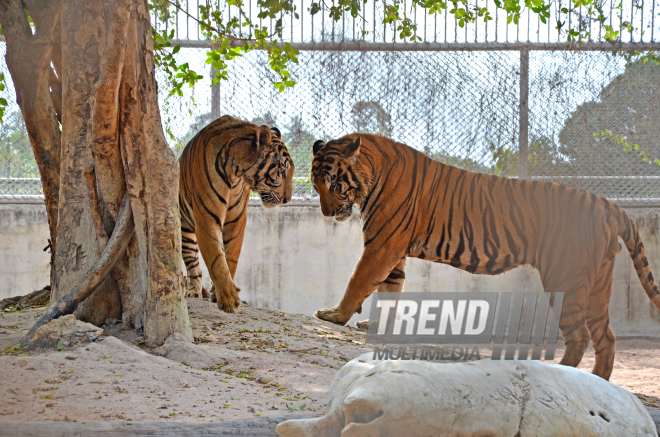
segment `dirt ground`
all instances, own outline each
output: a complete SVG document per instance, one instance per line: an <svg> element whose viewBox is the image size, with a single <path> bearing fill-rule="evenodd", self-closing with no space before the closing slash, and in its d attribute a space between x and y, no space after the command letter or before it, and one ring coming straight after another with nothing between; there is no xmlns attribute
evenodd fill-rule
<svg viewBox="0 0 660 437"><path fill-rule="evenodd" d="M364 344L365 333L350 327L341 327L310 317L251 307L245 303L237 314L220 313L213 303L200 299L189 299L189 309L196 343L173 342L155 350L146 349L139 334L122 329L121 323L106 328L103 336L95 342L69 350L0 355L0 421L119 420L214 421L293 413L321 414L325 409L327 393L336 371L348 361L372 349ZM620 340L617 344L617 356L611 381L637 394L647 406L660 407L660 343L646 340ZM4 350L19 340L45 309L29 309L25 311L0 313L0 349ZM591 348L578 368L589 372L595 361ZM488 350L482 349L481 357L488 356ZM559 348L556 363L564 351Z"/></svg>

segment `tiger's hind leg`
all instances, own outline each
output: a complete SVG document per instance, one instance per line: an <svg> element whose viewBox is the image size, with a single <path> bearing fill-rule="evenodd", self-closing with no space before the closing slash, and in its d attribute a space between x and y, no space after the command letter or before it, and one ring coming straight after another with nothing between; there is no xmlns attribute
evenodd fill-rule
<svg viewBox="0 0 660 437"><path fill-rule="evenodd" d="M591 339L596 355L596 362L591 372L609 381L614 364L615 348L616 339L609 323L609 304L611 293L614 263L614 256L609 254L603 260L601 267L598 271L595 283L588 297L587 312L586 316L587 320L587 325L591 335Z"/></svg>
<svg viewBox="0 0 660 437"><path fill-rule="evenodd" d="M188 204L180 200L181 220L182 255L187 272L186 297L191 297L196 298L203 297L202 276L202 272L199 261L199 249L194 225Z"/></svg>
<svg viewBox="0 0 660 437"><path fill-rule="evenodd" d="M587 348L591 337L586 320L586 309L589 292L593 285L593 273L588 273L588 269L572 270L572 277L567 278L562 275L551 275L555 278L550 280L542 274L542 281L546 292L565 292L560 321L560 329L563 335L565 343L565 352L560 364L575 367L580 363Z"/></svg>
<svg viewBox="0 0 660 437"><path fill-rule="evenodd" d="M199 250L196 239L196 235L192 233L182 231L182 253L188 276L188 281L186 289L186 297L201 298L203 294L202 281L202 271L199 262Z"/></svg>
<svg viewBox="0 0 660 437"><path fill-rule="evenodd" d="M391 272L383 283L378 287L377 292L402 292L404 287L406 258L403 258ZM361 330L368 331L369 321L368 319L356 323L356 327Z"/></svg>

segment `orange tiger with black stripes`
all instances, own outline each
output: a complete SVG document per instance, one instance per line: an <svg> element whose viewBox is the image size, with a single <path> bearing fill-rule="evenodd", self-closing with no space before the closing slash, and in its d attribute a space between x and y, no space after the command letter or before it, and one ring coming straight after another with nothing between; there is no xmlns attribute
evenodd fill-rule
<svg viewBox="0 0 660 437"><path fill-rule="evenodd" d="M469 172L433 160L406 145L378 136L366 134L352 134L329 142L317 141L313 146L312 183L320 198L322 213L339 221L348 220L354 204L359 207L363 231L364 249L339 306L318 311L316 317L344 325L374 291L399 292L403 290L406 257L414 257L451 265L475 274L496 275L522 265L538 268L545 292L565 292L560 328L565 338L566 352L560 363L577 367L591 339L596 353L595 374L609 380L614 362L615 338L609 324L608 306L610 298L615 254L622 249L617 237L622 238L631 256L640 281L653 304L660 309L660 294L652 276L641 239L631 218L618 206L599 196L557 183L521 180Z"/></svg>
<svg viewBox="0 0 660 437"><path fill-rule="evenodd" d="M233 282L242 245L247 219L247 206L251 190L258 193L265 207L271 208L287 202L291 199L294 165L278 129L260 126L225 115L206 126L187 144L180 158L180 205L183 257L188 273L187 296L202 297L202 273L199 263L199 251L208 267L213 286L213 293L219 309L234 313L240 304L239 289Z"/></svg>

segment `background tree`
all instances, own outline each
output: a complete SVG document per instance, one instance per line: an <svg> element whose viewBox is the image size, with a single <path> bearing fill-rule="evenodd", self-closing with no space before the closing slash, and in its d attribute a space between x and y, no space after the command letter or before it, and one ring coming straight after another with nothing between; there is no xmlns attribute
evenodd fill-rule
<svg viewBox="0 0 660 437"><path fill-rule="evenodd" d="M553 139L542 137L532 137L529 142L528 149L528 168L529 176L543 176L561 174L565 174L568 168L568 164L562 156L558 152L558 148ZM493 173L500 176L515 177L519 176L519 154L517 150L500 146L490 143L487 148L491 152L493 163Z"/></svg>
<svg viewBox="0 0 660 437"><path fill-rule="evenodd" d="M0 168L0 177L7 178L39 178L39 172L37 166L26 166L24 162L26 157L32 154L30 142L25 130L25 125L21 113L14 112L5 117L4 123L0 124L0 161L6 164Z"/></svg>
<svg viewBox="0 0 660 437"><path fill-rule="evenodd" d="M264 125L272 127L275 126L277 127L277 122L275 117L269 112L266 113L258 116L251 121L253 123L259 125Z"/></svg>
<svg viewBox="0 0 660 437"><path fill-rule="evenodd" d="M379 102L373 101L359 101L353 104L351 111L352 123L356 132L364 132L383 135L389 137L391 134L391 116L382 106Z"/></svg>
<svg viewBox="0 0 660 437"><path fill-rule="evenodd" d="M571 113L559 135L559 153L564 156L572 167L579 168L582 174L600 176L620 173L622 169L631 175L656 175L658 170L655 160L660 158L660 138L657 133L660 122L660 66L655 62L648 62L646 58L628 62L624 73L617 77L602 90L598 100L586 102L578 107ZM631 153L639 154L639 159L631 159ZM597 160L593 156L600 156Z"/></svg>

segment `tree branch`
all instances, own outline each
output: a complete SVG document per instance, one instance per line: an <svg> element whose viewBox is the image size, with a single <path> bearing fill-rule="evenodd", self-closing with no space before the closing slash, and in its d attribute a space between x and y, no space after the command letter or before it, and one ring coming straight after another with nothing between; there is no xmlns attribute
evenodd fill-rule
<svg viewBox="0 0 660 437"><path fill-rule="evenodd" d="M217 28L210 26L208 23L204 22L193 16L186 10L182 8L176 3L175 3L170 0L165 0L170 4L180 11L187 15L191 19L197 23L201 28L208 31L212 31L216 32L220 36L226 38L233 41L250 42L256 42L257 40L249 38L243 38L237 37L223 33ZM240 7L239 9L244 17L245 15ZM275 34L272 34L267 37L271 37Z"/></svg>
<svg viewBox="0 0 660 437"><path fill-rule="evenodd" d="M57 96L53 99L50 89L50 75L53 50L51 38L59 32L60 10L60 1L26 0L25 4L20 0L0 0L0 23L5 34L7 51L5 57L16 91L16 99L22 113L33 151L40 172L46 203L51 240L53 249L51 253L55 254L59 205L61 132L58 123L56 104ZM36 26L34 35L25 13L26 8Z"/></svg>

